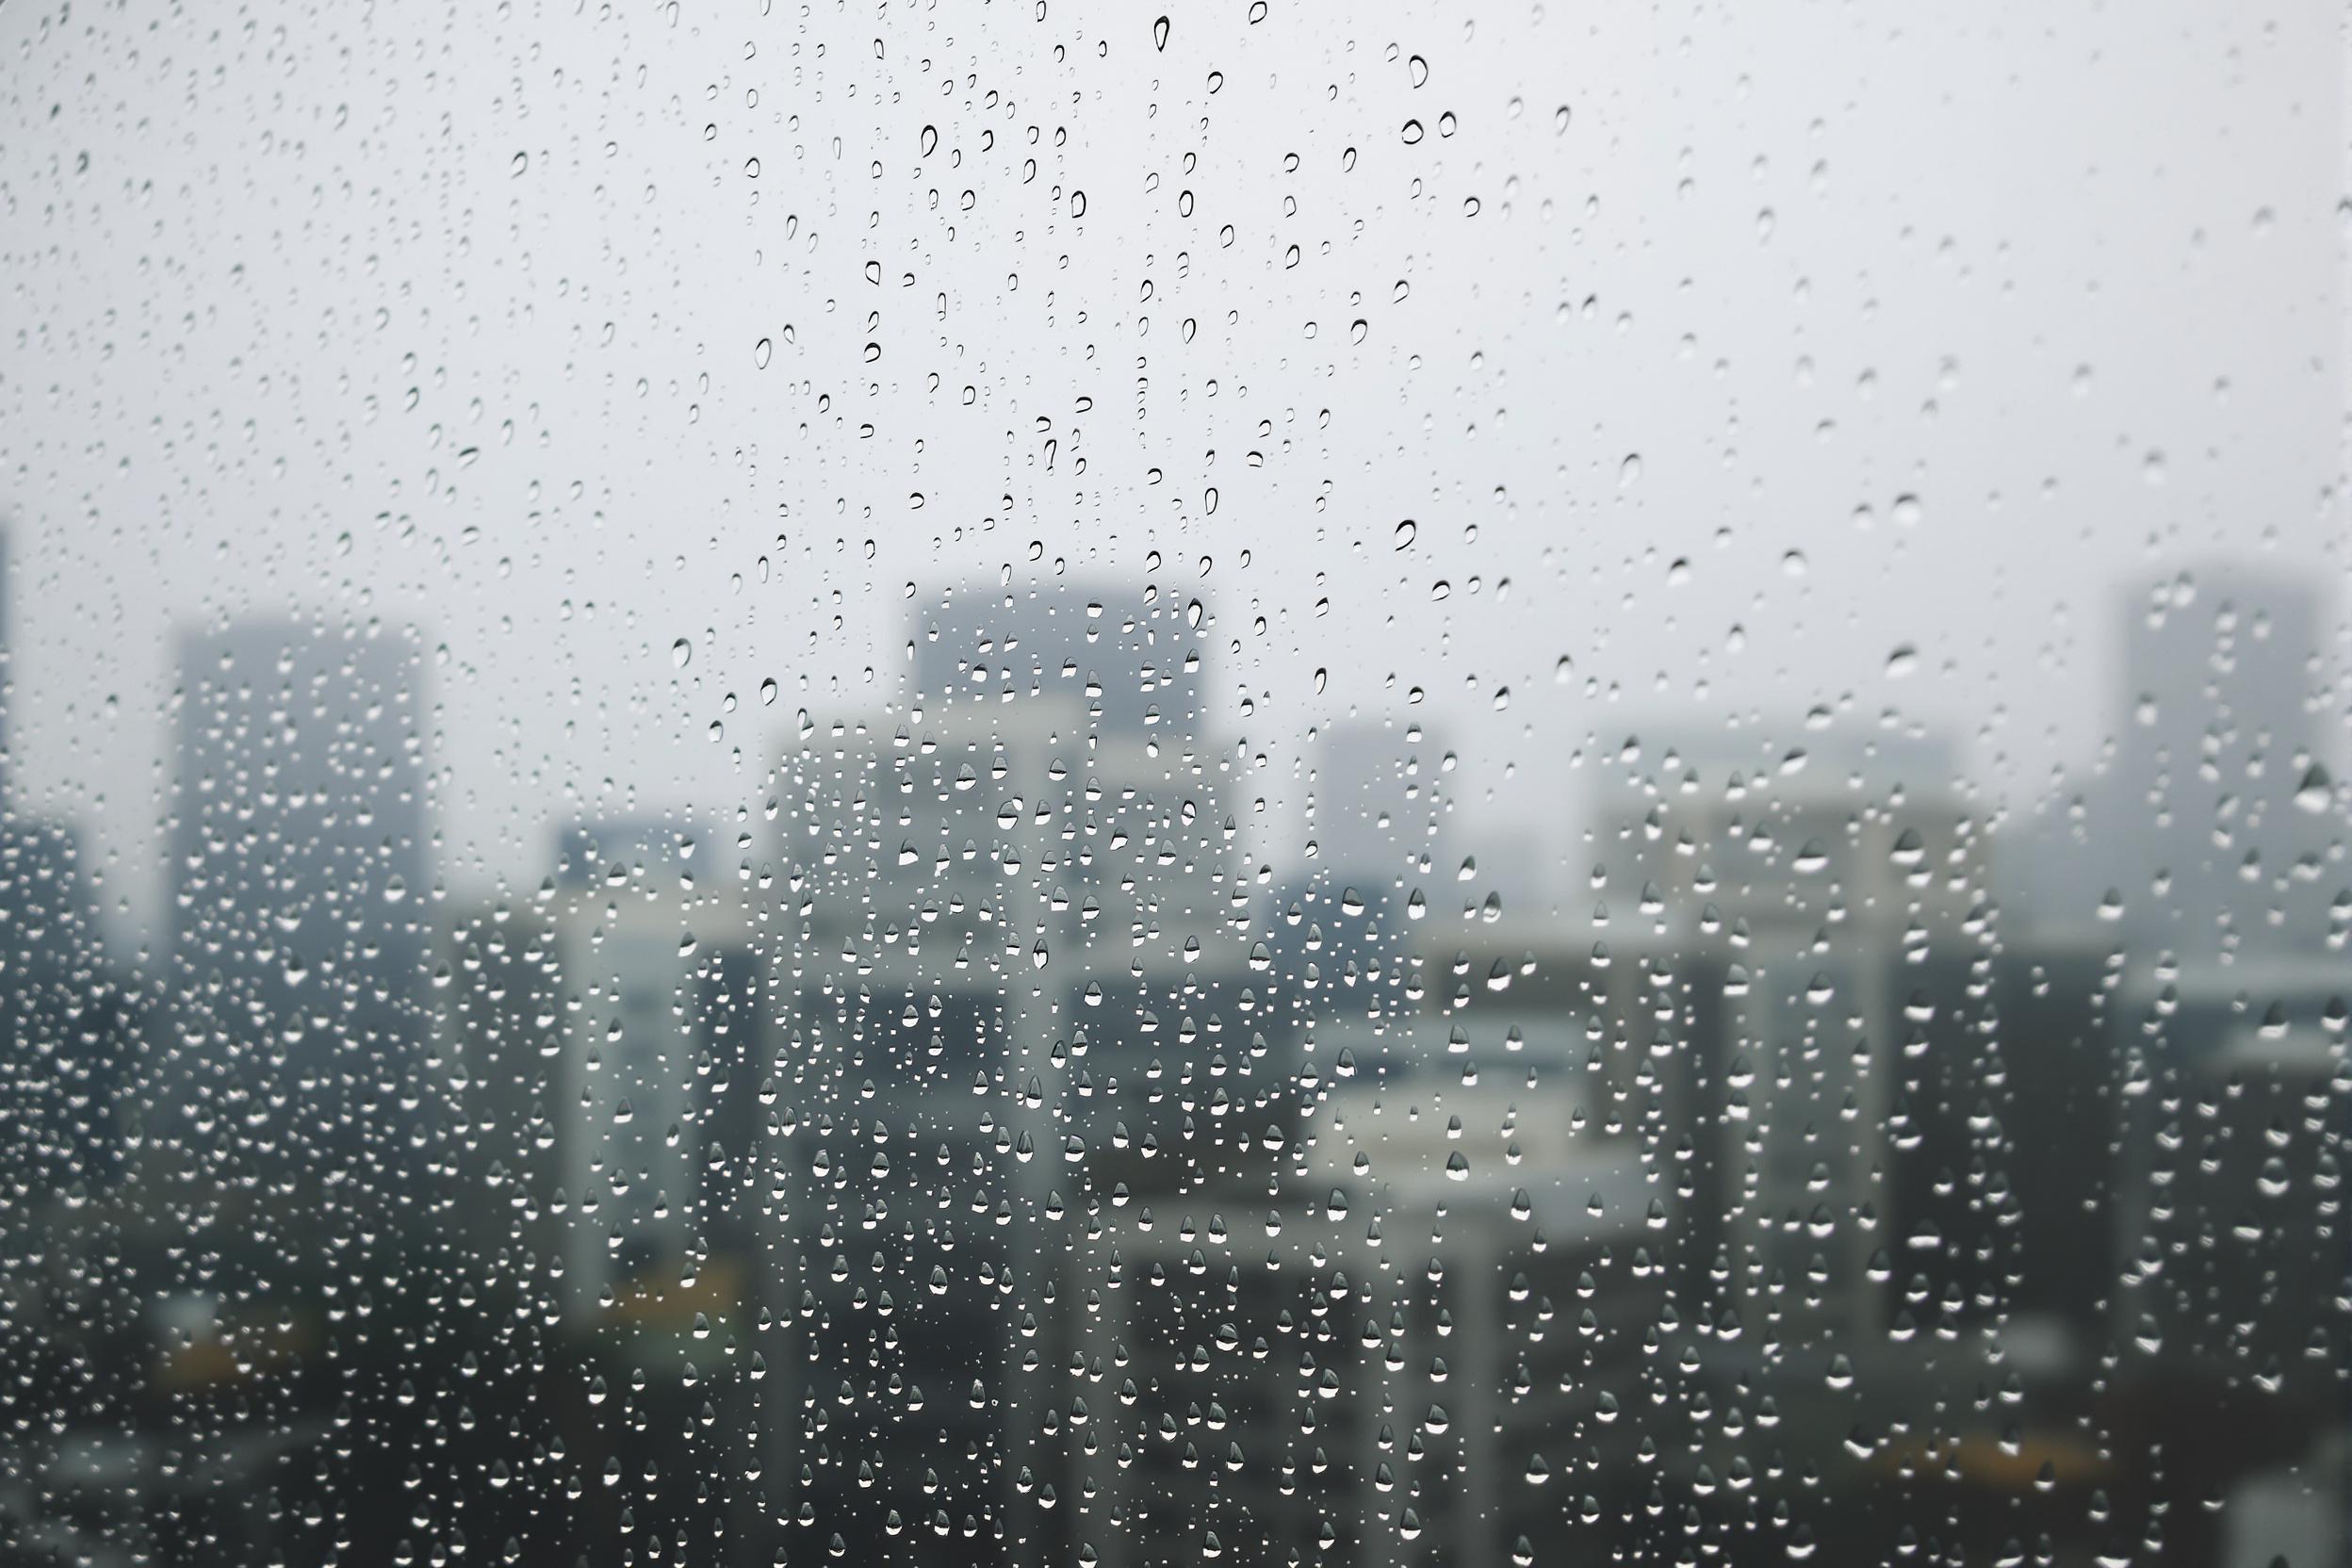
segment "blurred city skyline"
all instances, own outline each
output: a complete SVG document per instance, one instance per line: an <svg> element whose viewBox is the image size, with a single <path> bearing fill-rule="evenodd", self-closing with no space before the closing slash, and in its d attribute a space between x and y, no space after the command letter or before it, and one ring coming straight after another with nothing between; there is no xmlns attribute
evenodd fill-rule
<svg viewBox="0 0 2352 1568"><path fill-rule="evenodd" d="M181 628L296 608L430 627L438 750L486 760L435 802L453 886L526 874L550 815L667 808L743 792L772 755L755 693L775 678L782 712L864 700L868 665L887 674L904 587L1071 568L1211 589L1244 645L1208 694L1266 744L1423 688L1497 824L1545 832L1571 756L1654 706L1708 717L1890 708L1955 738L1971 775L2015 810L2113 740L2110 588L2225 556L2344 583L2343 46L2325 7L2242 19L2170 4L2118 30L2090 5L2011 17L1951 0L1891 27L1804 7L1674 24L1638 8L1461 20L1404 3L1352 13L1341 38L1280 7L1237 33L1086 11L988 18L951 41L827 13L745 32L722 16L490 17L466 49L415 19L264 8L238 28L16 20L32 69L0 93L0 202L15 216L0 307L0 499L18 518L26 799L84 818L139 928L156 930L161 884L134 869L156 847L172 644ZM644 80L612 98L579 87L623 55ZM758 78L789 47L812 60L791 92Z"/></svg>
<svg viewBox="0 0 2352 1568"><path fill-rule="evenodd" d="M957 1561L1313 1544L1349 1562L1527 1560L1565 1509L1620 1550L1658 1542L1658 1484L1687 1495L1674 1524L1742 1562L1883 1543L1927 1429L2008 1511L1950 1529L2006 1553L2115 1555L2124 1532L2226 1568L2262 1541L2332 1563L2352 1537L2339 1341L2352 1264L2336 1218L2352 897L2343 790L2309 759L2327 725L2315 587L2214 571L2200 597L2170 579L2119 621L2134 737L2062 807L2004 831L1934 732L1807 726L1805 749L1726 726L1653 728L1592 761L1587 897L1559 918L1505 915L1495 890L1527 874L1461 819L1447 738L1408 723L1319 737L1314 825L1282 875L1237 841L1260 760L1203 709L1218 617L1202 600L1097 578L1048 601L949 594L909 608L910 693L811 715L781 751L764 800L688 825L642 815L575 821L545 841L545 882L482 903L432 895L422 662L411 629L258 618L183 640L170 963L120 977L93 955L71 828L11 812L0 852L0 966L12 1054L0 1091L27 1396L85 1413L0 1454L0 1544L127 1547L204 1565L372 1520L357 1555L378 1561L395 1527L442 1534L324 1422L360 1399L384 1442L418 1380L491 1377L514 1396L495 1422L578 1508L500 1499L505 1462L437 1434L426 1497L546 1546L630 1533L642 1509L707 1557L750 1563L799 1534L882 1561L918 1495ZM1725 1473L1756 1484L1749 1402L1806 1465L1772 1517L1706 1505ZM403 1305L342 1353L343 1294L372 1266ZM1985 1372L2006 1363L2004 1462L1990 1459ZM183 1434L224 1455L189 1481L159 1454ZM2034 870L2050 906L1997 894L2006 854ZM578 1476L599 1456L621 1498L581 1503ZM2082 1423L2149 1445L2086 1452ZM617 1419L594 1413L625 1370L630 1394ZM2181 1102L2206 1127L2182 1159ZM2209 1498L2176 1519L2168 1483Z"/></svg>
<svg viewBox="0 0 2352 1568"><path fill-rule="evenodd" d="M1559 765L1562 792L1497 810L1497 773L1519 774L1528 734L1501 735L1509 715L1477 700L1391 690L1388 701L1338 712L1282 734L1248 723L1249 690L1222 678L1227 626L1215 620L1189 714L1210 732L1248 742L1274 760L1258 786L1270 808L1241 824L1246 844L1282 874L1314 871L1315 842L1334 829L1311 824L1313 785L1332 740L1401 753L1407 727L1424 727L1451 762L1452 841L1513 856L1513 918L1576 923L1575 862L1590 850L1593 800L1619 748L1667 736L1733 765L1826 747L1833 758L1881 748L1915 757L2015 842L2052 843L2059 819L2094 797L2099 809L2076 829L2102 841L2106 885L2125 879L2117 858L2135 838L2132 783L2148 776L2148 758L2129 748L2157 745L2137 648L2172 604L2175 690L2189 691L2208 654L2208 618L2250 602L2243 644L2264 659L2262 716L2278 742L2272 768L2320 771L2323 790L2344 773L2344 661L2328 650L2345 625L2335 583L2217 556L2102 587L2109 652L2093 662L2108 678L2084 703L2100 720L2052 762L2038 790L2011 791L1981 772L1983 739L1893 705L1869 713L1851 703L1724 714L1689 704L1618 699ZM741 693L723 722L742 760L714 793L657 796L617 759L608 759L592 794L577 779L493 849L451 841L447 803L509 755L451 752L439 694L450 673L434 625L384 612L357 619L290 606L173 627L176 678L155 706L176 717L151 766L156 811L121 837L121 801L41 785L56 769L43 694L26 676L46 666L8 652L8 760L12 807L23 819L67 823L80 835L105 932L119 952L162 956L171 888L162 866L142 876L133 864L142 843L161 843L188 767L179 740L188 654L210 642L281 629L407 638L420 710L429 897L467 905L536 888L556 863L566 830L625 821L714 825L758 802L777 759L798 741L802 716L835 716L885 703L911 710L913 696L941 673L905 633L877 637L868 666L874 679L856 696L793 703L789 686ZM1042 607L1159 589L1158 580L1097 572L1013 587L1015 598ZM2177 702L2164 722L2175 749L2204 722L2200 710ZM2022 865L2001 866L2006 888L2030 890L2047 906L2053 887ZM39 638L46 610L38 601L10 608L9 632ZM1919 680L1916 650L1904 649L1905 679ZM1536 862L1554 864L1557 874L1529 879ZM2269 622L2282 609L2290 623L2274 637ZM2251 692L2251 677L2235 675L2233 690ZM9 530L9 575L21 555ZM1561 695L1537 686L1536 701Z"/></svg>
<svg viewBox="0 0 2352 1568"><path fill-rule="evenodd" d="M1258 1L1160 16L1091 0L858 9L721 0L427 9L22 0L0 19L0 1568L1281 1564L1355 1568L1966 1563L2009 1568L2352 1568L2352 56L2341 6L1924 0L1903 8Z"/></svg>

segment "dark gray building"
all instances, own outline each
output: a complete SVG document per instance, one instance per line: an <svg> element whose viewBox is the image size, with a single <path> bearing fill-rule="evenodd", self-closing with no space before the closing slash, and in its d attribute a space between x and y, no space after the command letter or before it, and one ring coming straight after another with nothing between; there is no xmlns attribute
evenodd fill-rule
<svg viewBox="0 0 2352 1568"><path fill-rule="evenodd" d="M103 1184L118 1173L122 1152L117 1120L134 1055L134 1036L140 1011L135 992L108 965L99 929L96 900L76 835L67 826L11 818L0 823L0 1160L5 1162L6 1193L0 1204L32 1202L74 1186Z"/></svg>
<svg viewBox="0 0 2352 1568"><path fill-rule="evenodd" d="M197 1154L230 1170L311 1169L399 1160L391 1145L408 1118L424 1024L431 864L426 825L425 703L418 640L406 629L320 620L256 620L187 637L181 650L176 776L168 829L172 883L171 978L176 1006L174 1065L199 1132Z"/></svg>
<svg viewBox="0 0 2352 1568"><path fill-rule="evenodd" d="M1202 730L1201 629L1210 620L1205 600L1149 587L1107 581L1071 584L1047 596L983 591L956 594L916 612L911 620L915 692L929 706L992 703L1059 692L1083 694L1097 734L1155 733L1176 743Z"/></svg>
<svg viewBox="0 0 2352 1568"><path fill-rule="evenodd" d="M11 539L0 529L0 1204L23 1216L29 1205L72 1187L104 1184L119 1172L122 1150L117 1122L135 1053L135 1033L142 1011L134 988L108 964L94 886L78 835L71 825L28 815L15 797L7 716L15 695L9 647Z"/></svg>

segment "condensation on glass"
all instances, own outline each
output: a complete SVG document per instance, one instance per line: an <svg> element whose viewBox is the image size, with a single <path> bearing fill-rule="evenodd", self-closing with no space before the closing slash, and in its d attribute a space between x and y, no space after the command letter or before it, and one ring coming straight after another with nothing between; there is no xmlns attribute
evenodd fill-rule
<svg viewBox="0 0 2352 1568"><path fill-rule="evenodd" d="M2344 41L2324 8L1493 8L1247 0L1164 15L1103 6L494 5L471 10L0 6L0 1561L48 1564L1671 1564L2341 1565L2350 1559L2346 762Z"/></svg>

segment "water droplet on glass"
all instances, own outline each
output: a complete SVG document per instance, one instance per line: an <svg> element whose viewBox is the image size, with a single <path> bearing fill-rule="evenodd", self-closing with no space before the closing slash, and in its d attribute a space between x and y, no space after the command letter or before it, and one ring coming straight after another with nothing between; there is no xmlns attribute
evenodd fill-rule
<svg viewBox="0 0 2352 1568"><path fill-rule="evenodd" d="M2333 796L2332 782L2325 768L2313 763L2305 773L2294 796L2295 806L2311 814L2323 814L2328 808Z"/></svg>

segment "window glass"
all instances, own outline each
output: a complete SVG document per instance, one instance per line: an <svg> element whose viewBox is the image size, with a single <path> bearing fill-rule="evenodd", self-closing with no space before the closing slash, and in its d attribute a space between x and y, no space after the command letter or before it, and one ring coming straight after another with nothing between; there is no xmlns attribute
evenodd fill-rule
<svg viewBox="0 0 2352 1568"><path fill-rule="evenodd" d="M0 1563L431 1565L1821 1563L2340 1565L2352 1560L2352 1249L2340 1205L2352 1100L2344 280L2348 235L2343 19L2325 6L1653 7L1220 0L1209 7L498 0L474 8L0 4Z"/></svg>

